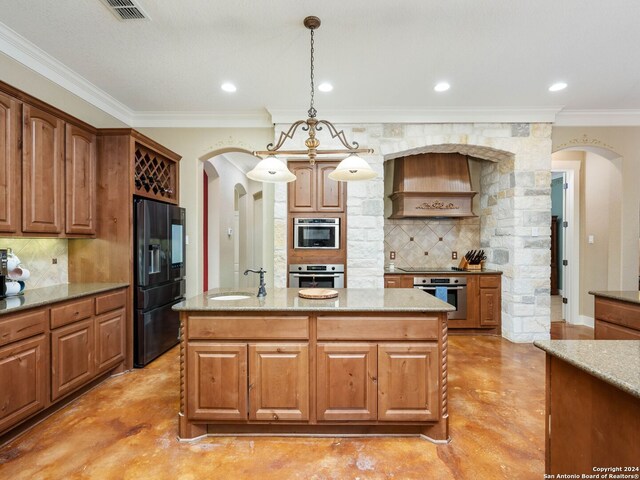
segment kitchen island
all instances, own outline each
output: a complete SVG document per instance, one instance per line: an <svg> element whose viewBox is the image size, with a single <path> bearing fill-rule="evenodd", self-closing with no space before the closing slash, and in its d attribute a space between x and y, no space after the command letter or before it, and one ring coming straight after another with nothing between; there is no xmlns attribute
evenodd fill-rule
<svg viewBox="0 0 640 480"><path fill-rule="evenodd" d="M559 474L591 475L598 472L619 472L630 476L608 478L634 478L638 473L640 454L640 351L640 340L546 340L533 343L546 352L546 462L545 473L559 478Z"/></svg>
<svg viewBox="0 0 640 480"><path fill-rule="evenodd" d="M215 289L182 302L172 308L180 312L180 389L179 438L190 439L209 434L225 435L252 434L285 435L421 435L434 441L448 442L447 375L447 314L454 307L416 289L337 289L338 297L329 299L305 299L298 296L298 289L271 289L265 298L257 298L254 293Z"/></svg>

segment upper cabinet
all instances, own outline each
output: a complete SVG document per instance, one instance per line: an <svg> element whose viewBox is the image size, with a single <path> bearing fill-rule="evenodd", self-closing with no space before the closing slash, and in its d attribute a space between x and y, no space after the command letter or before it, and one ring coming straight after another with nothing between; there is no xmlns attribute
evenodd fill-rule
<svg viewBox="0 0 640 480"><path fill-rule="evenodd" d="M96 184L96 136L90 132L75 126L68 124L66 128L65 170L66 202L66 234L95 234Z"/></svg>
<svg viewBox="0 0 640 480"><path fill-rule="evenodd" d="M0 92L0 232L7 233L14 233L20 231L20 143L21 139L20 116L21 103L17 99Z"/></svg>
<svg viewBox="0 0 640 480"><path fill-rule="evenodd" d="M59 118L33 106L26 104L23 107L23 132L24 138L22 158L22 182L23 186L22 199L22 230L26 233L62 233L64 221L64 121Z"/></svg>
<svg viewBox="0 0 640 480"><path fill-rule="evenodd" d="M95 129L72 117L22 92L0 82L0 233L9 236L35 236L74 237L95 235L96 181L96 170L97 162Z"/></svg>
<svg viewBox="0 0 640 480"><path fill-rule="evenodd" d="M289 211L296 213L339 213L344 212L345 186L339 182L329 179L328 175L337 167L338 162L325 162L317 161L314 165L310 165L308 161L290 161L288 165L290 170L296 175L296 181L289 183Z"/></svg>

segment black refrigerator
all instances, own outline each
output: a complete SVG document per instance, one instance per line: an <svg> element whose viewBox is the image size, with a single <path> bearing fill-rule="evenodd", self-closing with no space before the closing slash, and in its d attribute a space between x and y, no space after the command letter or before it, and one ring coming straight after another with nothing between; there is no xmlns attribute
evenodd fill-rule
<svg viewBox="0 0 640 480"><path fill-rule="evenodd" d="M143 367L178 343L179 331L179 313L172 310L172 306L184 299L185 287L185 209L176 206L142 198L134 198L135 255L134 276L135 280L134 299L134 366Z"/></svg>

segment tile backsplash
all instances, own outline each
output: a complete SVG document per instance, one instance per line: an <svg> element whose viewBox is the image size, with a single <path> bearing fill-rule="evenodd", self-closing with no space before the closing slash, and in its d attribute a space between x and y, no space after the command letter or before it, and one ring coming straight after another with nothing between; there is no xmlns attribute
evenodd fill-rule
<svg viewBox="0 0 640 480"><path fill-rule="evenodd" d="M26 282L26 289L36 288L68 283L68 240L64 239L32 238L0 238L0 248L11 248L19 258L21 262L30 272L31 276ZM57 260L55 265L53 259Z"/></svg>
<svg viewBox="0 0 640 480"><path fill-rule="evenodd" d="M396 267L412 267L445 268L458 265L460 258L469 250L478 249L480 245L480 217L465 219L385 219L384 231L385 264L394 263ZM452 251L457 251L458 260L452 260ZM396 254L395 260L390 260L390 254L393 250Z"/></svg>

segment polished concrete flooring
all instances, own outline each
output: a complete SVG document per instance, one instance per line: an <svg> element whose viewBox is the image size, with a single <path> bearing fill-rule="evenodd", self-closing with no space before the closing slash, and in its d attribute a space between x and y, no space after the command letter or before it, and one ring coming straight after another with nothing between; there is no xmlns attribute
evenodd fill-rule
<svg viewBox="0 0 640 480"><path fill-rule="evenodd" d="M179 398L178 348L172 350L143 370L137 370L112 378L47 419L16 440L0 448L0 479L23 479L177 479L181 480L204 479L363 479L542 479L544 471L544 394L545 376L544 353L530 344L514 344L495 336L449 336L449 402L451 443L439 446L419 438L337 438L211 437L183 444L176 439Z"/></svg>

